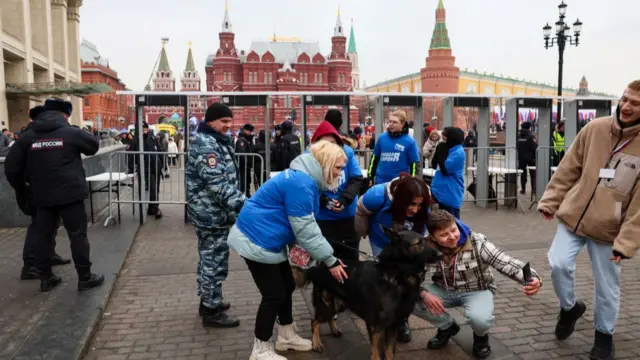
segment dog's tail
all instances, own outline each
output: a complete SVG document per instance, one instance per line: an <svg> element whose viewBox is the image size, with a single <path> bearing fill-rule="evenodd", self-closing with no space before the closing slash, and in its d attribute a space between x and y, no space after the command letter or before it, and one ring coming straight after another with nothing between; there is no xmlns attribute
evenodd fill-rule
<svg viewBox="0 0 640 360"><path fill-rule="evenodd" d="M317 280L322 270L321 267L323 266L314 266L310 268L306 269L301 268L296 266L291 266L292 271L296 286L296 289L306 288L308 285Z"/></svg>

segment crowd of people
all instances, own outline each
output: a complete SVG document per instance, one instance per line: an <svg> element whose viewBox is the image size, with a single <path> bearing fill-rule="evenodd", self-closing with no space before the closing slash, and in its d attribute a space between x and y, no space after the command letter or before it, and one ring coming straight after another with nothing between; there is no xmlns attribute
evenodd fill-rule
<svg viewBox="0 0 640 360"><path fill-rule="evenodd" d="M197 125L185 165L189 221L194 225L198 243L197 292L200 298L199 311L204 327L234 328L240 321L228 312L233 305L223 299L222 284L227 277L230 248L243 258L262 297L256 317L252 360L285 360L276 350L311 351L312 342L298 335L292 313L292 295L295 286L291 266L309 267L316 262L324 263L336 282L349 286L349 270L343 261L359 261L361 239L368 237L374 259L390 244L381 227L421 233L426 243L442 252L443 260L429 266L413 314L433 323L438 331L425 347L441 350L461 328L446 310L462 306L473 333L473 356L485 359L491 352L488 335L492 325L496 287L492 269L521 284L524 295L533 297L542 286L542 277L528 264L504 253L483 234L475 231L460 220L466 156L463 146L477 144L477 139L452 126L439 131L427 128L426 141L420 148L411 135L405 112L396 110L388 116L386 129L374 145L370 167L363 174L348 134L342 134L342 113L331 109L310 140L310 147L303 150L290 122L283 123L276 131L276 139L269 143L262 132L254 143L251 126L244 126L237 142L227 135L234 120L229 107L215 102L207 109L204 120ZM595 336L589 359L613 359L613 335L619 310L621 264L635 255L640 245L640 191L637 185L640 166L640 81L629 83L614 115L593 120L583 128L565 155L563 122L556 125L558 167L537 207L545 220L558 219L557 231L548 254L552 282L560 308L554 336L561 341L570 338L587 305L574 294L576 257L586 245L593 269L595 285L594 318ZM101 285L105 277L92 273L84 201L88 195L81 156L96 154L99 145L96 137L67 123L72 111L71 103L52 98L30 112L32 122L13 143L5 162L5 173L21 209L33 219L25 240L22 279L39 279L42 292L49 291L62 282L51 267L71 262L55 254L56 229L61 219L69 234L74 264L78 274L78 291ZM237 153L265 151L268 142L281 171L249 193L240 185L247 182L235 157ZM523 123L519 135L520 166L530 165L536 146L529 124ZM145 123L142 138L145 152L176 153L177 144L154 137ZM165 166L166 160L145 162L148 188L157 198L158 170ZM436 169L430 186L418 172L421 147L426 166ZM399 342L411 342L411 331L406 318L397 335ZM138 150L139 139L123 136L133 152ZM161 217L159 209L151 204L148 213ZM278 325L276 343L271 343L274 325Z"/></svg>

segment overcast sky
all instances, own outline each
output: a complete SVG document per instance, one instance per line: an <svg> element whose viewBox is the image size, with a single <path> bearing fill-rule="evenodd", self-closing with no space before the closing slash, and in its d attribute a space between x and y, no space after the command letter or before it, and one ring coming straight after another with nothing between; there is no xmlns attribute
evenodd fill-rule
<svg viewBox="0 0 640 360"><path fill-rule="evenodd" d="M280 36L299 37L304 40L318 42L324 55L329 53L338 6L347 32L353 17L362 78L368 85L421 70L424 65L435 21L436 0L229 0L229 10L238 49L248 50L252 40L267 39L275 32ZM86 0L81 9L81 37L93 42L130 89L141 90L147 82L161 47L160 37L170 37L167 49L171 68L178 80L185 66L188 44L192 40L196 66L204 83L205 77L204 68L206 55L217 51L225 0ZM557 83L558 49L544 50L542 28L548 22L552 25L557 21L559 0L516 1L512 0L443 0L447 13L447 24L456 63L460 68L552 83ZM572 24L578 16L584 24L579 47L568 47L565 53L564 86L577 87L582 75L586 75L591 89L620 95L630 80L640 78L640 42L640 24L637 18L640 0L568 0L567 18Z"/></svg>

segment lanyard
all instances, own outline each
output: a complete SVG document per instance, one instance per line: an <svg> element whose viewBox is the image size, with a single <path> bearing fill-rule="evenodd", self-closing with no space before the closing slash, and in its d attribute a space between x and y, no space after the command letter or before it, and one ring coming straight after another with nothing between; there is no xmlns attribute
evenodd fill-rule
<svg viewBox="0 0 640 360"><path fill-rule="evenodd" d="M455 275L457 260L458 254L456 254L451 268L453 284L453 288L455 289ZM444 267L444 263L445 262L441 261L440 266L443 277L445 288L447 291L448 289L448 284Z"/></svg>
<svg viewBox="0 0 640 360"><path fill-rule="evenodd" d="M623 150L639 135L637 135L629 139L623 143L611 152L610 157Z"/></svg>

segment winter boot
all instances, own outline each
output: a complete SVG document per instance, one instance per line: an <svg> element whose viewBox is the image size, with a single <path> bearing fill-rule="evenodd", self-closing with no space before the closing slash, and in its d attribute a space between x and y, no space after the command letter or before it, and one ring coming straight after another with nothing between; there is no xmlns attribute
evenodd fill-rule
<svg viewBox="0 0 640 360"><path fill-rule="evenodd" d="M87 290L92 288L97 287L103 284L105 279L104 275L100 275L88 272L90 273L86 274L79 277L78 284L78 290L80 291Z"/></svg>
<svg viewBox="0 0 640 360"><path fill-rule="evenodd" d="M203 303L201 299L199 307L199 316L203 316L206 313L211 312L215 312L217 309L216 310L207 308ZM230 307L230 302L226 302L222 301L219 308L223 311L227 311Z"/></svg>
<svg viewBox="0 0 640 360"><path fill-rule="evenodd" d="M491 348L489 344L489 337L487 333L483 336L479 336L474 333L473 338L474 336L473 350L472 350L474 357L480 359L484 359L491 354Z"/></svg>
<svg viewBox="0 0 640 360"><path fill-rule="evenodd" d="M614 347L613 342L612 335L603 333L596 330L595 333L595 338L593 347L590 353L590 360L612 360L614 353Z"/></svg>
<svg viewBox="0 0 640 360"><path fill-rule="evenodd" d="M441 349L445 347L448 343L449 339L457 334L460 330L459 325L454 321L448 328L444 329L438 329L436 335L428 342L427 347L429 349Z"/></svg>
<svg viewBox="0 0 640 360"><path fill-rule="evenodd" d="M41 282L40 286L41 292L47 292L51 290L57 286L62 282L61 278L52 273L50 273L50 275L46 277L41 277Z"/></svg>
<svg viewBox="0 0 640 360"><path fill-rule="evenodd" d="M70 264L71 262L71 260L62 258L61 256L56 253L55 252L51 259L51 262L52 266L57 266Z"/></svg>
<svg viewBox="0 0 640 360"><path fill-rule="evenodd" d="M239 326L240 322L237 318L228 315L219 307L214 309L208 308L205 306L203 306L202 318L202 322L204 327L222 328L231 328Z"/></svg>
<svg viewBox="0 0 640 360"><path fill-rule="evenodd" d="M254 339L254 344L252 352L250 356L249 360L286 360L286 358L277 354L274 350L273 343L269 342L264 342L257 339Z"/></svg>
<svg viewBox="0 0 640 360"><path fill-rule="evenodd" d="M558 320L555 331L556 338L560 340L564 340L568 338L573 332L577 321L584 313L586 309L586 304L582 301L578 300L572 309L568 310L569 311L561 310L559 315Z"/></svg>
<svg viewBox="0 0 640 360"><path fill-rule="evenodd" d="M278 325L278 333L277 340L275 346L276 350L281 351L293 350L300 351L308 351L312 350L312 342L309 340L301 338L297 333L297 330L294 324L286 325Z"/></svg>
<svg viewBox="0 0 640 360"><path fill-rule="evenodd" d="M40 277L39 273L35 267L31 266L24 266L21 271L20 279L23 280L35 280L40 278Z"/></svg>

